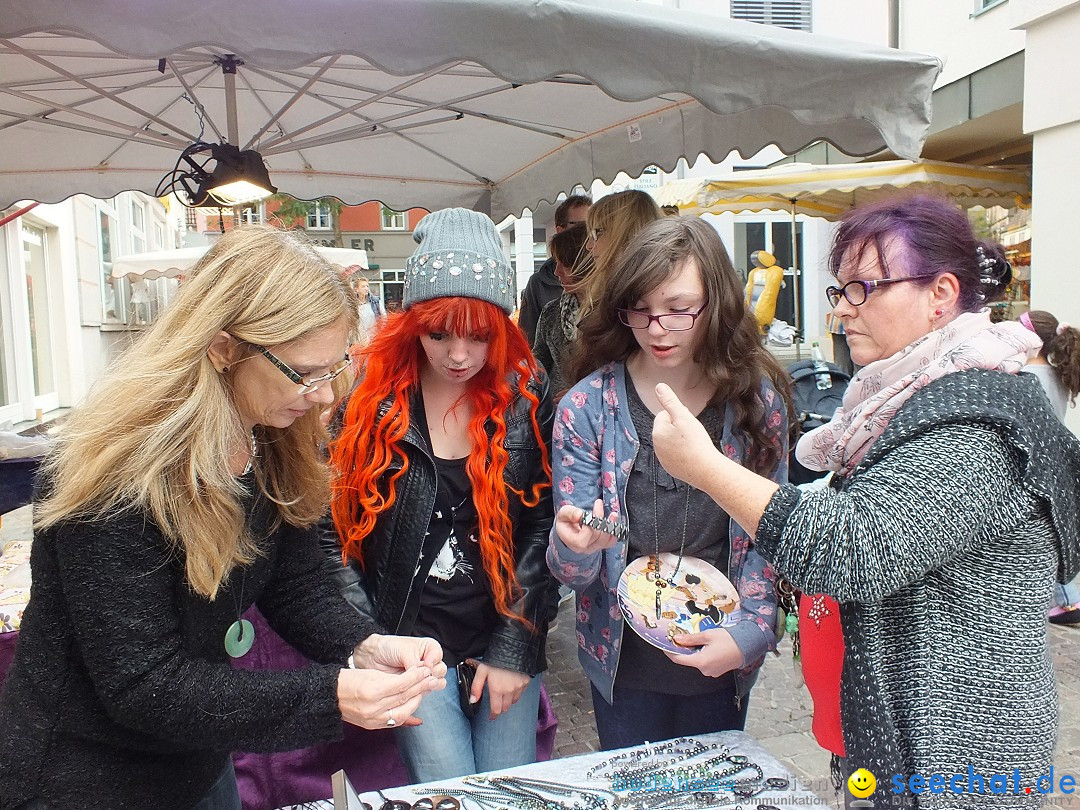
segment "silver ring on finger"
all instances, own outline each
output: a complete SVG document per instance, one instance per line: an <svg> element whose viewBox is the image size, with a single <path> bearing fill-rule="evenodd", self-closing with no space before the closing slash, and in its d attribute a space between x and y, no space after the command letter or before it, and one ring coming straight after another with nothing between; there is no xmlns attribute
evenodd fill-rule
<svg viewBox="0 0 1080 810"><path fill-rule="evenodd" d="M393 709L388 709L388 716L386 726L391 728L396 726L397 722L393 716Z"/></svg>

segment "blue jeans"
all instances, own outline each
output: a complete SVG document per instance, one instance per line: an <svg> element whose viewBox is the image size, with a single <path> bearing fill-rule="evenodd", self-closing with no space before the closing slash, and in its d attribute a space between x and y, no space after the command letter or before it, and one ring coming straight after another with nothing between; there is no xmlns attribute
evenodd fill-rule
<svg viewBox="0 0 1080 810"><path fill-rule="evenodd" d="M228 764L212 787L195 806L194 810L241 810L241 803L233 763L230 756Z"/></svg>
<svg viewBox="0 0 1080 810"><path fill-rule="evenodd" d="M734 676L730 673L722 677L730 680L731 688L704 695L686 696L615 686L612 705L592 686L593 707L601 750L612 750L684 736L692 736L719 731L744 729L749 698L744 698L740 706L736 705Z"/></svg>
<svg viewBox="0 0 1080 810"><path fill-rule="evenodd" d="M458 695L456 668L448 668L446 689L425 695L415 715L423 720L423 725L395 729L398 747L412 783L441 780L533 763L536 758L536 733L541 681L541 675L534 676L518 701L508 710L494 720L489 720L490 702L486 687L474 718L467 718L461 710Z"/></svg>
<svg viewBox="0 0 1080 810"><path fill-rule="evenodd" d="M1075 604L1080 603L1080 591L1075 584L1076 579L1063 585L1055 582L1054 599L1053 607L1057 607L1066 608Z"/></svg>

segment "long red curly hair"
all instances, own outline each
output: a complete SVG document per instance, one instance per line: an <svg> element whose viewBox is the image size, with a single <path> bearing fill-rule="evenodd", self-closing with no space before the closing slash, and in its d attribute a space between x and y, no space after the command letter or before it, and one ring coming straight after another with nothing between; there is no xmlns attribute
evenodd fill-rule
<svg viewBox="0 0 1080 810"><path fill-rule="evenodd" d="M418 388L421 364L427 362L418 338L435 331L486 338L488 350L485 366L470 380L459 404L468 403L472 414L468 426L471 448L466 466L478 519L478 538L484 567L499 614L522 620L511 608L520 590L516 579L513 528L509 514L510 492L526 507L537 506L542 490L550 485L551 468L537 416L540 399L525 386L538 375L537 365L522 333L496 305L475 298L437 298L412 305L408 311L389 314L361 354L364 376L347 403L341 432L329 449L336 476L332 489L331 511L343 548L343 559L353 558L364 564L363 545L374 529L378 516L395 504L396 486L410 464L400 444L410 425L409 401ZM523 492L506 483L505 414L518 394L529 400L532 426L540 447L546 480ZM383 481L395 460L402 466Z"/></svg>

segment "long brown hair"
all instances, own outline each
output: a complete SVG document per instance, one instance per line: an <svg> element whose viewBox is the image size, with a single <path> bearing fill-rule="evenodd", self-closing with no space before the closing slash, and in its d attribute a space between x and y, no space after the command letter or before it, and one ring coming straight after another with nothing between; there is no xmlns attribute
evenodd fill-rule
<svg viewBox="0 0 1080 810"><path fill-rule="evenodd" d="M1070 403L1074 405L1077 396L1080 392L1080 330L1062 323L1048 311L1032 310L1021 316L1020 321L1031 328L1044 343L1038 355L1053 368L1069 395Z"/></svg>
<svg viewBox="0 0 1080 810"><path fill-rule="evenodd" d="M340 436L331 446L331 462L338 475L333 485L332 513L343 547L343 556L364 562L363 545L374 529L378 516L390 508L397 498L397 484L410 465L401 444L410 424L409 402L418 388L422 356L419 337L428 333L446 331L461 335L481 335L489 342L486 365L469 381L463 400L470 404L472 415L468 428L471 446L466 468L478 517L478 536L481 554L498 613L520 619L511 608L518 591L508 489L527 508L538 505L541 491L550 485L550 466L537 415L539 398L526 387L540 373L523 335L498 307L483 300L453 296L415 303L406 312L390 313L363 352L364 375L347 404ZM508 487L505 478L507 463L505 414L518 394L526 398L546 480L525 492Z"/></svg>
<svg viewBox="0 0 1080 810"><path fill-rule="evenodd" d="M717 391L713 401L730 405L734 411L736 429L748 438L747 466L759 473L768 473L779 460L780 448L771 441L764 424L765 406L761 396L761 380L768 379L786 403L790 426L795 424L788 377L762 344L758 324L745 305L741 282L716 230L697 217L671 216L646 226L624 247L613 267L609 280L594 308L579 325L579 339L570 363L569 378L581 379L608 362L625 362L639 347L632 330L619 320L617 309L634 307L642 298L674 274L691 257L697 262L708 301L698 323L701 336L693 357Z"/></svg>

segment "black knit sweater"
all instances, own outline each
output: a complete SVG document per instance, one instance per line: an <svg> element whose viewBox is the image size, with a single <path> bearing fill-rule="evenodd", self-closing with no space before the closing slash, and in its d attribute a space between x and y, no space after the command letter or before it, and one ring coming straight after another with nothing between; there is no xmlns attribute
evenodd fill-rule
<svg viewBox="0 0 1080 810"><path fill-rule="evenodd" d="M284 525L269 533L271 505L260 495L249 499L249 524L261 542L262 555L247 567L234 572L213 602L191 591L186 582L183 556L165 543L157 526L140 512L128 511L102 523L74 522L35 533L31 559L33 583L15 658L0 701L0 808L11 808L38 796L48 808L191 808L207 792L226 765L231 750L284 751L340 737L342 721L335 696L339 671L353 647L375 629L348 605L325 576L313 532ZM227 628L254 601L279 634L318 664L296 671L249 671L232 669L222 641Z"/></svg>

